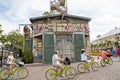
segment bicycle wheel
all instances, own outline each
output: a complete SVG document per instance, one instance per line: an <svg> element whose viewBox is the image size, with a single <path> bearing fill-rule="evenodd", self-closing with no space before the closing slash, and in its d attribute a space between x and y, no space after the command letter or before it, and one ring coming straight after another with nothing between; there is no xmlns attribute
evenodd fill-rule
<svg viewBox="0 0 120 80"><path fill-rule="evenodd" d="M56 73L56 69L54 68L50 68L45 71L45 76L47 80L55 80L57 76Z"/></svg>
<svg viewBox="0 0 120 80"><path fill-rule="evenodd" d="M23 67L20 67L18 70L17 74L20 79L25 79L28 75L29 72L28 72L27 68Z"/></svg>
<svg viewBox="0 0 120 80"><path fill-rule="evenodd" d="M7 68L3 68L0 72L0 76L1 74L0 78L3 80L7 80L9 78L10 74L9 73L9 69Z"/></svg>
<svg viewBox="0 0 120 80"><path fill-rule="evenodd" d="M97 71L99 67L98 63L97 62L93 62L93 65L92 63L91 67L93 71Z"/></svg>
<svg viewBox="0 0 120 80"><path fill-rule="evenodd" d="M113 62L112 58L108 58L108 64L112 65L113 63Z"/></svg>
<svg viewBox="0 0 120 80"><path fill-rule="evenodd" d="M85 67L86 63L80 63L77 67L78 72L81 73L85 72L86 68Z"/></svg>
<svg viewBox="0 0 120 80"><path fill-rule="evenodd" d="M69 67L69 68L65 70L65 76L69 79L74 79L76 77L77 73L76 69L73 67Z"/></svg>
<svg viewBox="0 0 120 80"><path fill-rule="evenodd" d="M101 59L100 63L103 68L106 64L105 60L103 59Z"/></svg>

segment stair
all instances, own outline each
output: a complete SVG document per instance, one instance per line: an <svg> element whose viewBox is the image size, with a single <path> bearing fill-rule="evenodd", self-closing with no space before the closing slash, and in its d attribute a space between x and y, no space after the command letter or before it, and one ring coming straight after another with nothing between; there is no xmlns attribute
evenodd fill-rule
<svg viewBox="0 0 120 80"><path fill-rule="evenodd" d="M38 57L34 57L33 60L34 63L42 63L44 61Z"/></svg>

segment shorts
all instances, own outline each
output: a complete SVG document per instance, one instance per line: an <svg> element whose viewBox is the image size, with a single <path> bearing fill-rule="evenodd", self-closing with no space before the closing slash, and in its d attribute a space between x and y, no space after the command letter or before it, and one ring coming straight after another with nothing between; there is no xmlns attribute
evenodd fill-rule
<svg viewBox="0 0 120 80"><path fill-rule="evenodd" d="M62 65L60 64L58 65L53 65L53 67L58 68Z"/></svg>
<svg viewBox="0 0 120 80"><path fill-rule="evenodd" d="M7 67L11 66L9 65L11 64L6 64Z"/></svg>
<svg viewBox="0 0 120 80"><path fill-rule="evenodd" d="M85 60L80 61L82 62L89 63L87 62L89 61Z"/></svg>

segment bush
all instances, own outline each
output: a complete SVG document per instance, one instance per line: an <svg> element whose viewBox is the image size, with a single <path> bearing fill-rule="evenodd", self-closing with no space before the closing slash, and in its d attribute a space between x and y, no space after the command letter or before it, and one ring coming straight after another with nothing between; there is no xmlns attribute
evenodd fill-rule
<svg viewBox="0 0 120 80"><path fill-rule="evenodd" d="M33 55L30 51L30 49L26 46L25 45L23 52L23 58L25 59L23 59L25 63L32 63L33 61Z"/></svg>

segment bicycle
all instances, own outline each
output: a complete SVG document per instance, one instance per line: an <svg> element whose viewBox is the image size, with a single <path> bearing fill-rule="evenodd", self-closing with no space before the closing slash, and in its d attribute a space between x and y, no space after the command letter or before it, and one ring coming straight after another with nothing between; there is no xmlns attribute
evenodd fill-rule
<svg viewBox="0 0 120 80"><path fill-rule="evenodd" d="M60 73L60 70L58 68L54 67L50 68L48 68L45 72L45 76L47 80L55 80L58 76L62 75ZM70 66L71 65L64 65L63 70L64 73L65 71L65 76L69 79L74 79L77 74L77 72L75 68Z"/></svg>
<svg viewBox="0 0 120 80"><path fill-rule="evenodd" d="M91 62L86 63L88 62L83 62L79 64L78 63L77 69L79 73L82 73L86 71L87 69L89 72L89 68L92 68L93 71L97 71L99 67L98 63L94 61L94 58L93 58L89 61Z"/></svg>
<svg viewBox="0 0 120 80"><path fill-rule="evenodd" d="M17 75L20 79L24 79L28 76L28 72L27 68L24 67L24 63L22 62L20 62L16 64L18 65L11 70L10 71L8 67L3 68L0 72L0 78L3 80L7 80L10 76L15 74L17 71Z"/></svg>
<svg viewBox="0 0 120 80"><path fill-rule="evenodd" d="M100 63L103 68L106 64L112 65L113 63L113 61L111 57L113 55L107 55L107 58L101 59Z"/></svg>

